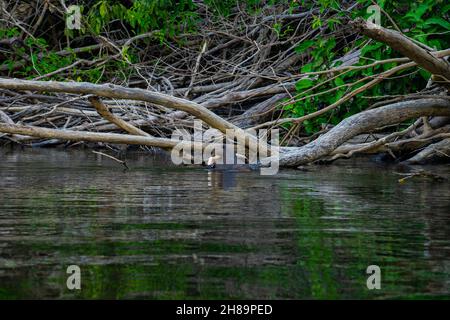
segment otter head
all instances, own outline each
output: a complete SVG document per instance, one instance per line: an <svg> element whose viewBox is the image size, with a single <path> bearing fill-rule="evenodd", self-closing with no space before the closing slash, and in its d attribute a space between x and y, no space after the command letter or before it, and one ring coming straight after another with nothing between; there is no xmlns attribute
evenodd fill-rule
<svg viewBox="0 0 450 320"><path fill-rule="evenodd" d="M215 156L212 156L208 159L207 166L209 169L212 169L216 167L216 162L222 157L218 155Z"/></svg>

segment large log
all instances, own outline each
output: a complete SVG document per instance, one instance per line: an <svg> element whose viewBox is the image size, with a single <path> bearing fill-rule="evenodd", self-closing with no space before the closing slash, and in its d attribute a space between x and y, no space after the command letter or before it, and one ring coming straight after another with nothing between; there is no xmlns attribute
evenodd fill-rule
<svg viewBox="0 0 450 320"><path fill-rule="evenodd" d="M438 142L430 145L420 152L413 157L404 162L406 163L411 164L421 164L425 163L431 159L438 158L450 158L450 138L440 140L442 141Z"/></svg>
<svg viewBox="0 0 450 320"><path fill-rule="evenodd" d="M182 143L185 147L202 148L202 145L198 143L180 142L165 138L157 138L149 136L143 136L123 134L109 133L84 132L69 130L54 129L3 123L0 123L0 132L4 133L25 135L39 138L64 140L71 141L76 141L99 142L115 144L139 145L152 146L163 148L174 148L178 143Z"/></svg>
<svg viewBox="0 0 450 320"><path fill-rule="evenodd" d="M253 149L258 146L258 142L256 137L228 121L217 115L200 104L184 99L175 97L161 93L137 88L131 88L110 84L94 84L86 82L69 82L47 81L38 81L0 78L0 88L15 90L27 90L45 92L59 92L79 94L91 94L96 96L105 97L116 99L125 99L143 101L183 111L188 113L203 121L211 127L216 129L224 133L228 130L234 130L235 137L241 141L245 141L246 145L249 149ZM263 146L259 144L259 148L268 148L268 146ZM170 146L161 146L165 148L170 148Z"/></svg>
<svg viewBox="0 0 450 320"><path fill-rule="evenodd" d="M449 99L430 98L424 99L405 101L361 112L344 120L328 132L312 142L300 148L291 148L280 155L280 166L297 166L312 162L328 155L338 147L356 135L371 131L377 128L399 123L411 119L423 116L450 116L450 103Z"/></svg>
<svg viewBox="0 0 450 320"><path fill-rule="evenodd" d="M194 102L187 100L160 93L137 88L128 88L121 86L110 84L95 84L84 82L68 82L46 81L34 81L28 80L0 78L0 88L15 90L27 90L45 92L59 92L79 94L92 94L98 96L119 99L139 100L187 112L192 115L203 121L212 127L224 132L228 129L239 129L238 127L227 121L206 108Z"/></svg>

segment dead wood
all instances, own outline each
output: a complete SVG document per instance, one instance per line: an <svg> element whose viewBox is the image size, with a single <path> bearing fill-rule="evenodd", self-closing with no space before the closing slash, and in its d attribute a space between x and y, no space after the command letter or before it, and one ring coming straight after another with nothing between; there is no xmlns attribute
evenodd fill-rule
<svg viewBox="0 0 450 320"><path fill-rule="evenodd" d="M395 50L401 53L415 62L422 67L438 77L437 81L448 89L450 89L450 64L445 60L436 57L428 51L421 47L399 32L387 29L360 18L358 18L353 22L353 26L363 34L374 39L385 43Z"/></svg>
<svg viewBox="0 0 450 320"><path fill-rule="evenodd" d="M400 123L406 120L424 116L450 116L450 101L445 99L423 99L401 102L374 109L365 111L352 116L344 120L328 132L312 142L302 147L290 150L280 155L280 166L297 166L312 162L328 155L338 147L354 136L365 132L369 132L379 127Z"/></svg>

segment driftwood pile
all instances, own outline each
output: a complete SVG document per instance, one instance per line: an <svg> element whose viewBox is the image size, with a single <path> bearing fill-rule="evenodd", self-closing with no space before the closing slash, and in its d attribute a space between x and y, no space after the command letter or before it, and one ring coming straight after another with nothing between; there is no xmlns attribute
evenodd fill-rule
<svg viewBox="0 0 450 320"><path fill-rule="evenodd" d="M358 59L358 50L351 51L341 59L342 63L339 67L319 72L299 73L301 66L311 61L309 50L298 54L295 50L299 43L319 35L326 36L326 28L311 28L311 20L316 11L293 13L281 5L271 7L256 16L237 11L234 21L206 19L201 33L180 35L166 41L163 45L154 39L155 32L125 38L98 36L93 44L57 52L62 56L76 52L81 58L69 66L25 80L8 77L11 71L25 64L27 57L12 66L0 65L0 142L42 146L58 145L82 141L98 142L104 144L131 144L169 149L175 144L167 137L177 128L192 129L194 119L200 119L208 126L223 132L227 129L280 128L288 143L281 150L279 165L293 167L317 161L331 161L359 154L387 153L393 158L417 164L435 158L448 159L450 152L450 101L448 95L450 84L450 65L445 58L450 55L450 50L433 51L412 41L400 33L362 20L354 21L332 36L343 41L351 36L366 36L389 45L405 57L383 61L375 61L369 65L397 62L398 66L368 78L364 85L347 93L338 101L299 118L285 118L280 103L295 102L295 84L300 78L327 73L330 79L343 71L370 66L352 66ZM334 127L328 127L312 137L300 136L280 125L291 122L298 127L305 121L334 110L360 93L403 70L418 67L423 68L434 75L422 93L387 99L367 110L346 119ZM109 74L110 83L104 84L73 82L44 81L55 76L71 78L72 68L90 68L104 65L111 60L125 61L129 65L130 75ZM406 129L385 134L377 134L380 130L412 119L418 119ZM20 44L21 39L1 39L1 46L6 47ZM30 30L21 25L25 37L38 29L35 24L43 22L35 18ZM288 36L281 37L274 22L292 30ZM131 62L124 53L129 50L136 52L141 62ZM83 53L104 52L95 60L82 59ZM240 134L247 139L255 138L247 131L241 129ZM349 3L343 10L351 11L358 3ZM332 17L335 12L319 13L325 17ZM55 5L50 2L46 10Z"/></svg>

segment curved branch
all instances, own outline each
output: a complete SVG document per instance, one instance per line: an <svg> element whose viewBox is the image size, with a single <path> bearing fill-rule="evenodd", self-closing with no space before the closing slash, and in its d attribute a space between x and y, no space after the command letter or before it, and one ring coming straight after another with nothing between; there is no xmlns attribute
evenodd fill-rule
<svg viewBox="0 0 450 320"><path fill-rule="evenodd" d="M441 76L444 81L443 84L447 89L450 89L450 64L443 59L440 59L436 57L430 52L419 46L404 35L396 31L390 30L359 18L352 22L353 25L358 31L367 36L378 41L385 43L397 51L414 61L420 66L435 75Z"/></svg>
<svg viewBox="0 0 450 320"><path fill-rule="evenodd" d="M116 144L141 145L159 147L165 149L173 148L176 146L188 148L202 148L202 144L197 142L178 141L165 138L158 138L150 136L142 136L122 134L110 133L84 132L69 130L65 130L45 128L12 124L0 123L0 132L12 134L20 134L39 138L64 140L71 141L78 141L99 142Z"/></svg>
<svg viewBox="0 0 450 320"><path fill-rule="evenodd" d="M131 134L135 135L144 136L152 136L144 131L127 122L111 113L108 108L99 98L95 97L89 97L90 103L95 107L97 111L103 118L116 125L120 128Z"/></svg>
<svg viewBox="0 0 450 320"><path fill-rule="evenodd" d="M60 92L80 94L92 94L98 96L119 99L139 100L160 105L187 112L208 124L212 127L224 132L228 129L239 129L238 127L227 121L206 108L194 102L187 100L160 93L137 88L128 88L111 84L93 84L85 82L67 82L45 81L36 81L16 79L10 79L0 78L0 88L15 90L28 90L44 92Z"/></svg>
<svg viewBox="0 0 450 320"><path fill-rule="evenodd" d="M357 135L365 132L369 132L377 128L402 122L406 120L423 116L450 116L450 101L446 99L432 98L426 99L414 100L401 102L362 112L352 116L344 120L331 130L314 141L302 147L288 150L280 155L280 166L297 166L315 161L329 154L346 141Z"/></svg>
<svg viewBox="0 0 450 320"><path fill-rule="evenodd" d="M413 157L404 162L410 164L420 164L424 163L429 159L435 157L435 156L440 157L450 158L450 137L439 142L430 145L426 148L417 154Z"/></svg>

